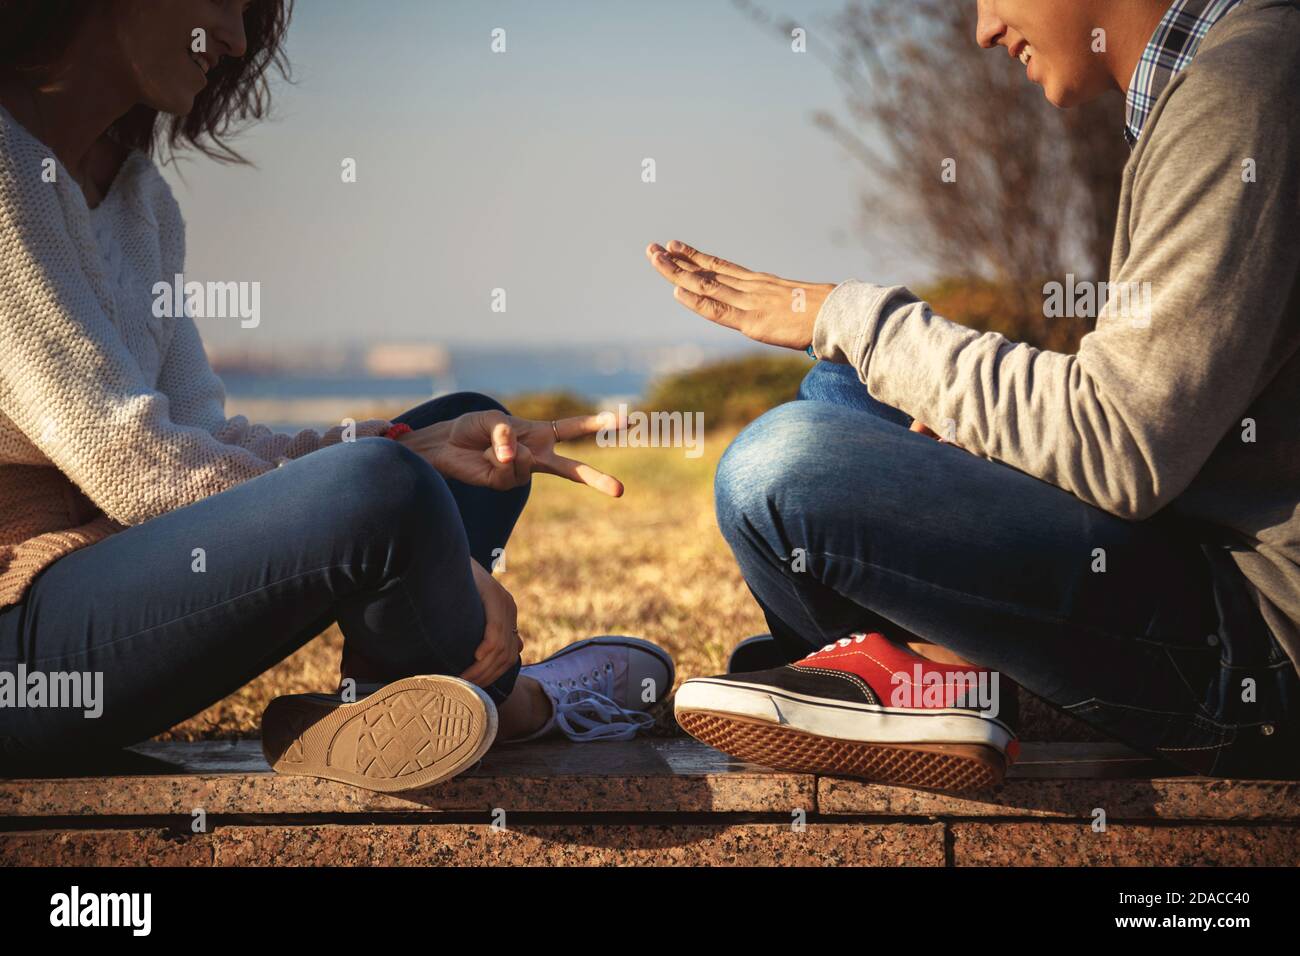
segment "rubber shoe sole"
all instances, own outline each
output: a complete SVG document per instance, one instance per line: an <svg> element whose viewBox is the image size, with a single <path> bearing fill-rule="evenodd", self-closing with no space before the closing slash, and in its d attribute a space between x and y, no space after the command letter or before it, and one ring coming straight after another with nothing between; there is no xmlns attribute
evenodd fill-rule
<svg viewBox="0 0 1300 956"><path fill-rule="evenodd" d="M677 722L688 734L704 743L738 759L779 770L856 777L882 783L955 792L987 789L1003 782L1007 762L993 746L963 744L878 744L829 738L750 718L704 712L678 713Z"/></svg>
<svg viewBox="0 0 1300 956"><path fill-rule="evenodd" d="M464 680L442 676L416 676L389 683L361 701L342 704L336 696L308 694L278 697L267 707L262 720L263 753L274 772L334 780L377 792L398 792L426 787L447 779L474 765L490 747L497 733L498 718L495 705L485 692Z"/></svg>
<svg viewBox="0 0 1300 956"><path fill-rule="evenodd" d="M982 790L1001 783L1019 745L1009 728L997 721L954 710L923 714L912 711L889 711L876 706L827 703L802 695L774 693L770 688L698 678L683 683L675 698L675 716L680 728L703 743L739 759L775 769L857 777L883 783L952 791Z"/></svg>

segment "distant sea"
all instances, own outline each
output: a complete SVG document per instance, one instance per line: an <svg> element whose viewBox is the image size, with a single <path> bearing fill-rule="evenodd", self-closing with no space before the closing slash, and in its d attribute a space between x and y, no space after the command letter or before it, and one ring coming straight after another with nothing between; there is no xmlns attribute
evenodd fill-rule
<svg viewBox="0 0 1300 956"><path fill-rule="evenodd" d="M275 429L314 427L380 406L406 407L435 396L457 391L476 391L500 398L531 392L567 391L590 400L594 406L641 397L655 378L698 366L745 350L696 345L666 348L626 346L560 349L447 347L448 359L445 371L429 376L376 376L359 367L343 367L334 372L300 368L269 371L217 367L227 390L229 414L241 414Z"/></svg>

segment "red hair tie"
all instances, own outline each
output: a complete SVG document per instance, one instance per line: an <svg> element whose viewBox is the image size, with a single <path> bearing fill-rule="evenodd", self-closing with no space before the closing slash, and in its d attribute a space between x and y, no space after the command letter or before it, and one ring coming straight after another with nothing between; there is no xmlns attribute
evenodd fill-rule
<svg viewBox="0 0 1300 956"><path fill-rule="evenodd" d="M403 435L412 432L412 427L404 423L394 423L388 430L383 433L383 437L396 440Z"/></svg>

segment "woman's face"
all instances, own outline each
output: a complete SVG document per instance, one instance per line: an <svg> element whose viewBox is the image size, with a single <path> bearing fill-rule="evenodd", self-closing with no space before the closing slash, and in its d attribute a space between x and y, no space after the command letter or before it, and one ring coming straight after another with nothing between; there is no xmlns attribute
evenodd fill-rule
<svg viewBox="0 0 1300 956"><path fill-rule="evenodd" d="M1015 57L1025 63L1028 79L1042 86L1048 100L1062 108L1077 106L1105 92L1112 83L1100 53L1094 51L1094 30L1097 26L1097 4L1092 0L979 0L978 40L983 47L1003 46Z"/></svg>
<svg viewBox="0 0 1300 956"><path fill-rule="evenodd" d="M208 83L208 75L224 56L242 57L246 49L243 15L252 0L114 0L104 29L110 31L113 48L124 61L138 101L164 113L182 115L190 112L195 99Z"/></svg>

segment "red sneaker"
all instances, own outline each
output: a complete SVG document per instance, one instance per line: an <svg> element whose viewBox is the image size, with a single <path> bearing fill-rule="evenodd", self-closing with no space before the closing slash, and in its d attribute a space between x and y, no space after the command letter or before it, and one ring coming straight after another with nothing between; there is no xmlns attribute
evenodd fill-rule
<svg viewBox="0 0 1300 956"><path fill-rule="evenodd" d="M675 715L682 728L701 741L738 758L778 769L862 777L880 782L947 790L981 789L1000 783L1019 749L1013 725L1017 720L1015 686L988 668L936 663L874 633L846 637L792 664L770 670L687 680L675 695Z"/></svg>

